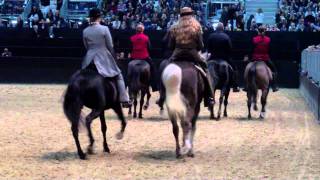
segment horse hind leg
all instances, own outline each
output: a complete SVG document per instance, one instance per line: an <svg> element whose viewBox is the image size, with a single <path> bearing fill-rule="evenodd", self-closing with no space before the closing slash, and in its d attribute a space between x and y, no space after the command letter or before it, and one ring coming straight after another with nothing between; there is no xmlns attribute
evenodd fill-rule
<svg viewBox="0 0 320 180"><path fill-rule="evenodd" d="M227 108L229 95L230 93L230 89L228 89L225 94L224 103L224 107L225 105L224 110L224 117L228 117Z"/></svg>
<svg viewBox="0 0 320 180"><path fill-rule="evenodd" d="M248 115L248 119L251 119L252 118L251 113L251 108L252 100L252 96L250 92L249 93L249 89L247 89L248 93L247 91L247 101Z"/></svg>
<svg viewBox="0 0 320 180"><path fill-rule="evenodd" d="M213 104L209 107L210 109L210 119L215 119L214 109L215 103ZM215 91L217 90L214 90L213 94L213 98L215 98Z"/></svg>
<svg viewBox="0 0 320 180"><path fill-rule="evenodd" d="M266 109L265 109L267 102L267 98L269 91L269 89L266 90L265 89L262 93L261 98L261 103L262 107L260 115L260 119L264 119L266 116Z"/></svg>
<svg viewBox="0 0 320 180"><path fill-rule="evenodd" d="M137 113L136 110L138 102L137 101L137 96L135 96L134 99L134 107L133 118L136 118L137 117Z"/></svg>
<svg viewBox="0 0 320 180"><path fill-rule="evenodd" d="M183 146L181 150L181 155L186 155L192 148L191 138L192 136L192 118L194 113L193 110L189 110L186 117L181 117L181 126L183 130Z"/></svg>
<svg viewBox="0 0 320 180"><path fill-rule="evenodd" d="M254 93L253 100L254 105L253 109L256 111L258 111L257 100L258 92L257 91Z"/></svg>
<svg viewBox="0 0 320 180"><path fill-rule="evenodd" d="M99 116L101 113L101 111L97 110L92 110L92 111L86 118L86 127L88 131L88 135L90 142L89 146L88 147L88 154L92 154L95 152L93 151L94 139L92 133L91 126L92 122L95 118L99 117Z"/></svg>
<svg viewBox="0 0 320 180"><path fill-rule="evenodd" d="M149 88L147 90L147 100L145 105L144 106L144 110L147 110L149 106L149 102L151 97L151 94Z"/></svg>
<svg viewBox="0 0 320 180"><path fill-rule="evenodd" d="M107 143L106 137L107 127L104 113L103 111L100 115L101 129L103 136L103 142L104 152L110 153L110 150Z"/></svg>
<svg viewBox="0 0 320 180"><path fill-rule="evenodd" d="M188 153L187 155L188 157L192 157L193 159L194 155L193 148L194 137L196 129L196 121L198 117L198 115L200 111L200 106L196 108L195 113L195 114L192 119L192 123L191 136L191 148Z"/></svg>
<svg viewBox="0 0 320 180"><path fill-rule="evenodd" d="M223 102L225 91L226 90L221 90L219 101L219 107L218 112L217 119L220 119L221 115L222 104Z"/></svg>
<svg viewBox="0 0 320 180"><path fill-rule="evenodd" d="M176 158L181 158L180 150L179 135L179 127L177 123L176 117L174 117L171 115L170 117L172 125L172 128L176 144Z"/></svg>
<svg viewBox="0 0 320 180"><path fill-rule="evenodd" d="M139 112L139 116L138 116L141 120L143 118L143 114L142 114L144 102L145 94L147 94L143 91L141 91L140 104Z"/></svg>
<svg viewBox="0 0 320 180"><path fill-rule="evenodd" d="M85 154L82 150L79 139L78 134L79 134L78 123L80 122L76 121L78 122L72 122L71 130L72 130L73 135L76 145L78 153L79 158L83 160L86 159L86 155Z"/></svg>
<svg viewBox="0 0 320 180"><path fill-rule="evenodd" d="M119 102L113 107L113 109L117 115L118 117L121 122L121 126L120 133L119 131L116 135L116 138L119 140L123 138L123 134L124 134L126 128L127 122L124 116L121 105Z"/></svg>

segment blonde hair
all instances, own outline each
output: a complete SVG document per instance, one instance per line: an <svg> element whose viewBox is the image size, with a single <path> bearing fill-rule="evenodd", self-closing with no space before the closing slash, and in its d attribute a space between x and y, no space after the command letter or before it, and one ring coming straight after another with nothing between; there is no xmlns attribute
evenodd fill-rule
<svg viewBox="0 0 320 180"><path fill-rule="evenodd" d="M192 42L194 38L193 37L197 36L202 33L202 29L200 24L193 16L189 15L185 16L183 16L179 18L178 23L171 28L171 35L175 37L176 42L180 44L188 44Z"/></svg>

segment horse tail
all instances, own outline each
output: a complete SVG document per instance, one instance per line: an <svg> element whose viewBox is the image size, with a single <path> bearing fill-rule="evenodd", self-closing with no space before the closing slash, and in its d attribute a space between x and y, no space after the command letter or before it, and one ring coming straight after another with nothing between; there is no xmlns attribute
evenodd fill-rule
<svg viewBox="0 0 320 180"><path fill-rule="evenodd" d="M251 85L251 87L253 90L257 90L258 89L256 81L256 64L254 64L251 68L248 73L248 81Z"/></svg>
<svg viewBox="0 0 320 180"><path fill-rule="evenodd" d="M170 117L178 118L183 121L186 114L186 106L183 100L180 89L182 82L182 69L178 66L174 64L169 64L164 70L162 76L162 80L166 90L166 100L165 100L168 111L168 113Z"/></svg>
<svg viewBox="0 0 320 180"><path fill-rule="evenodd" d="M138 66L130 66L128 71L129 83L129 87L130 91L136 92L140 89L141 85L140 78L140 73L139 71L140 67Z"/></svg>
<svg viewBox="0 0 320 180"><path fill-rule="evenodd" d="M63 105L64 113L69 121L73 124L78 124L79 126L79 122L80 120L80 125L84 125L84 119L82 115L81 114L81 110L83 106L83 104L80 98L80 87L76 84L71 82L66 91L65 94Z"/></svg>

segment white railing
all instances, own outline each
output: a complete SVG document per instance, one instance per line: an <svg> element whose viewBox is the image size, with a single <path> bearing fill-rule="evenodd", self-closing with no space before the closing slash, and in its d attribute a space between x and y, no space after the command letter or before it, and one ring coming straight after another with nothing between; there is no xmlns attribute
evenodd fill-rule
<svg viewBox="0 0 320 180"><path fill-rule="evenodd" d="M309 50L311 49L305 49L304 51L303 49L301 60L301 71L303 75L305 75L315 83L319 85L320 81L320 49L315 49Z"/></svg>

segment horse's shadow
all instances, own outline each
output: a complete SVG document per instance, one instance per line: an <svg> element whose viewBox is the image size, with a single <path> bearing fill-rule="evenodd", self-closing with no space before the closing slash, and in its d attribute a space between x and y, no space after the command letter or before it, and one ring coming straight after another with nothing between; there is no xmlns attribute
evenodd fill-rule
<svg viewBox="0 0 320 180"><path fill-rule="evenodd" d="M159 161L177 161L177 159L174 151L165 150L162 150L158 151L146 151L137 153L134 157L135 160L141 163L145 163Z"/></svg>
<svg viewBox="0 0 320 180"><path fill-rule="evenodd" d="M261 121L261 122L264 120L258 117L253 117L250 119L247 117L237 117L236 120L241 121L249 121L247 122L254 121Z"/></svg>
<svg viewBox="0 0 320 180"><path fill-rule="evenodd" d="M48 161L53 161L51 160L60 161L65 161L78 159L78 156L76 152L60 151L58 152L50 152L41 156L41 160Z"/></svg>

